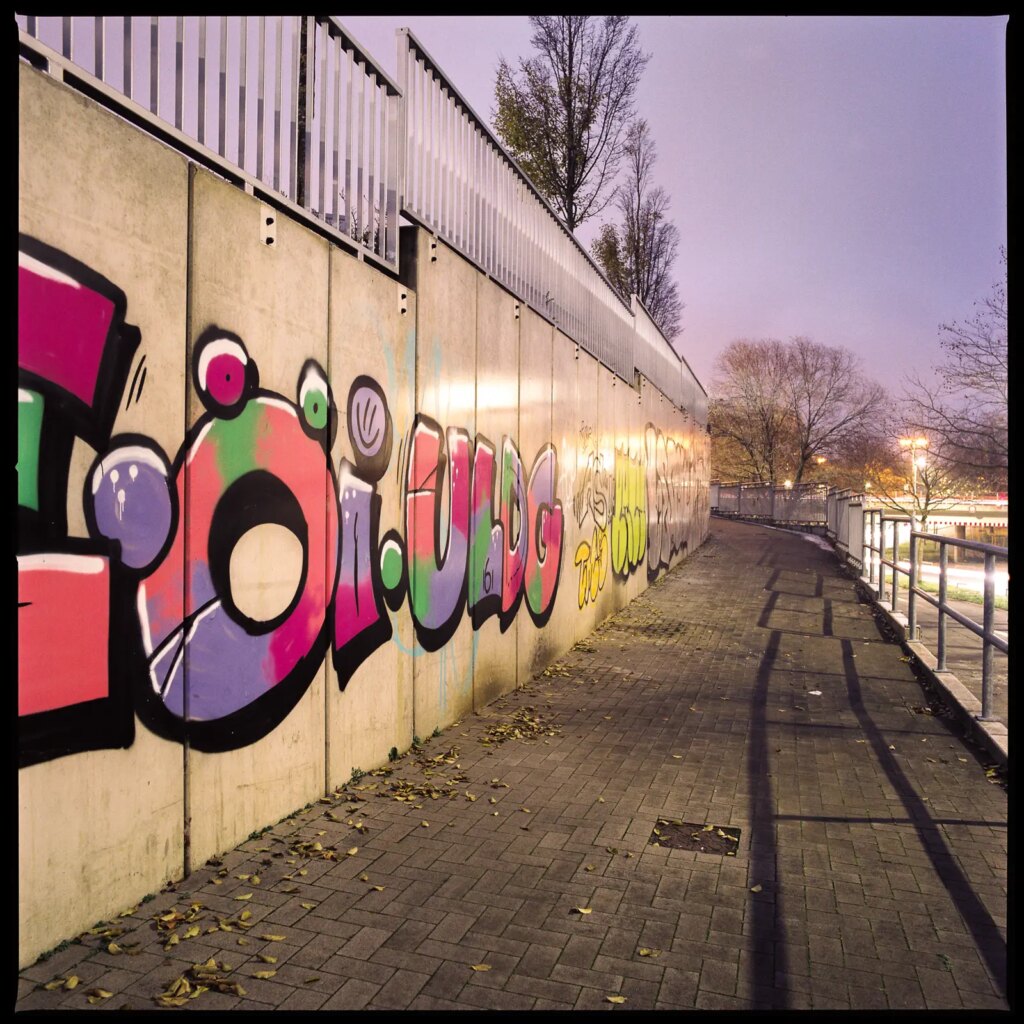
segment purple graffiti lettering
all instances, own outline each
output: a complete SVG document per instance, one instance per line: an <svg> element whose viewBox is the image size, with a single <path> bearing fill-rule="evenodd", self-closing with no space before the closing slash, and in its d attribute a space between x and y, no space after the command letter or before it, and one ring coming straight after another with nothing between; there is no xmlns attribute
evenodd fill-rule
<svg viewBox="0 0 1024 1024"><path fill-rule="evenodd" d="M443 645L457 626L464 600L468 561L471 484L468 433L455 427L447 430L447 446L442 446L441 427L434 421L422 415L416 418L409 446L406 506L406 533L409 564L409 586L410 606L420 642L427 649L436 649ZM446 538L442 553L441 510L446 469L449 481Z"/></svg>

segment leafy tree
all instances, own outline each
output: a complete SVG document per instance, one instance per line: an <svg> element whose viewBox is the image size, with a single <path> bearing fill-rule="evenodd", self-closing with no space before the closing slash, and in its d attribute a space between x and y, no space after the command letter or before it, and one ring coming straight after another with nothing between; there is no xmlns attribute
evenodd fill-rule
<svg viewBox="0 0 1024 1024"><path fill-rule="evenodd" d="M1001 489L1006 486L1008 463L1008 316L1006 278L1007 260L1005 248L1002 252L1003 275L987 298L975 303L975 314L967 321L940 325L940 344L946 356L942 364L934 368L938 383L930 384L913 374L906 382L906 414L910 428L931 438L935 458L952 471L970 477L976 485Z"/></svg>
<svg viewBox="0 0 1024 1024"><path fill-rule="evenodd" d="M541 193L549 200L571 230L606 207L622 153L624 130L632 119L635 90L649 57L640 50L636 28L623 16L532 16L534 57L520 61L517 71L502 59L497 73L495 127L499 136Z"/></svg>
<svg viewBox="0 0 1024 1024"><path fill-rule="evenodd" d="M668 218L669 197L663 188L652 186L651 170L656 159L655 145L646 120L637 120L628 130L624 144L628 177L615 191L615 203L622 219L619 225L605 224L592 245L592 252L611 283L625 296L636 294L668 340L680 334L680 319L683 306L671 270L678 250L678 229Z"/></svg>

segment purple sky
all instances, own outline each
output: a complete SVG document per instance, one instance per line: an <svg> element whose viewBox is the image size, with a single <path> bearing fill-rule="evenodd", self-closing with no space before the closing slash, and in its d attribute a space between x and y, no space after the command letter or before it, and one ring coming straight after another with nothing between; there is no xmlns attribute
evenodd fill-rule
<svg viewBox="0 0 1024 1024"><path fill-rule="evenodd" d="M684 302L684 332L676 344L709 390L715 357L734 338L809 336L820 343L846 346L862 357L866 369L888 386L915 367L926 368L939 360L938 323L967 317L1000 273L999 246L1006 242L1005 16L987 18L777 17L637 17L642 46L652 55L638 93L638 111L651 125L658 151L655 180L668 190L682 241L675 270ZM532 51L527 17L340 17L388 73L396 74L395 28L409 27L481 117L492 117L494 75L500 56L512 62ZM577 234L588 245L605 213L582 227Z"/></svg>

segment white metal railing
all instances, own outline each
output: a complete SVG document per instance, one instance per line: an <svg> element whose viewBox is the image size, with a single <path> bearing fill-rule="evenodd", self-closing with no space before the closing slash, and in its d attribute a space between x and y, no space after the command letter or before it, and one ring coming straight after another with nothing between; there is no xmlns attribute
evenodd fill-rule
<svg viewBox="0 0 1024 1024"><path fill-rule="evenodd" d="M718 484L718 508L719 513L768 519L774 522L811 525L824 524L826 520L826 487L817 483L797 484L787 487L766 483Z"/></svg>
<svg viewBox="0 0 1024 1024"><path fill-rule="evenodd" d="M195 144L198 153L254 186L263 186L386 263L397 266L398 105L401 99L397 86L333 18L305 16L119 16L109 17L16 15L23 44L60 68L103 87L102 95L123 97L130 109L147 114L175 137Z"/></svg>
<svg viewBox="0 0 1024 1024"><path fill-rule="evenodd" d="M1008 640L995 631L995 563L1008 558L1008 548L917 531L910 517L885 514L882 509L866 510L861 540L863 552L862 564L868 565L867 581L873 589L879 603L889 602L891 611L897 612L901 575L907 577L907 633L910 640L917 636L917 600L923 600L938 610L937 671L947 671L947 618L952 620L982 640L981 711L979 721L994 721L993 696L994 684L993 655L996 650L1008 655ZM948 603L948 551L949 547L978 552L984 555L984 576L982 592L982 623L978 623ZM923 541L939 546L938 596L932 594L920 587L921 561L919 555ZM900 563L899 546L909 540L909 563Z"/></svg>
<svg viewBox="0 0 1024 1024"><path fill-rule="evenodd" d="M399 86L335 18L324 16L16 16L22 54L234 180L397 271L400 213L428 228L523 300L632 386L636 370L703 425L707 419L707 395L685 360L679 357L634 295L628 304L412 34L401 29L398 40Z"/></svg>
<svg viewBox="0 0 1024 1024"><path fill-rule="evenodd" d="M637 295L633 294L631 298L631 308L635 319L634 360L635 369L643 374L657 386L679 407L687 410L701 423L707 423L707 395L684 359L679 356L660 330Z"/></svg>
<svg viewBox="0 0 1024 1024"><path fill-rule="evenodd" d="M995 651L1008 655L1008 639L994 628L996 562L1007 562L1008 548L916 530L912 517L869 506L870 496L832 488L826 492L823 485L795 485L791 490L767 484L725 484L713 481L709 487L718 500L714 510L720 515L746 517L778 523L824 523L825 532L844 561L855 567L879 604L896 613L905 588L907 638L918 638L918 600L922 600L938 610L936 653L938 671L947 671L947 636L949 619L981 639L981 721L998 720L993 711L995 677L993 658ZM953 606L947 598L950 574L948 563L949 547L983 554L982 623L977 622ZM938 595L931 593L920 585L922 569L938 573ZM921 549L925 543L938 546L938 565L924 561ZM900 547L908 546L909 559L900 561Z"/></svg>
<svg viewBox="0 0 1024 1024"><path fill-rule="evenodd" d="M403 29L398 32L398 78L405 101L403 107L406 152L401 203L403 212L432 231L556 325L560 330L631 384L638 369L669 398L704 424L708 397L684 361L678 357L639 304L627 305L586 251L412 33Z"/></svg>

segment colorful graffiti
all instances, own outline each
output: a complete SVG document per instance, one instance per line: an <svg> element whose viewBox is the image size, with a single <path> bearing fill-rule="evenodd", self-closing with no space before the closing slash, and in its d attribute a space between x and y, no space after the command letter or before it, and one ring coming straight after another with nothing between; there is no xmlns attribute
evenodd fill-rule
<svg viewBox="0 0 1024 1024"><path fill-rule="evenodd" d="M138 330L125 322L127 297L108 280L59 251L23 235L19 265L19 742L23 766L87 749L130 745L136 716L154 733L211 752L239 748L269 733L301 699L329 655L342 690L372 653L395 635L394 616L407 606L420 650L442 651L466 618L475 631L493 616L505 632L524 606L535 626L546 625L558 594L565 531L555 448L546 443L525 463L512 436L493 441L420 413L397 438L384 388L369 375L353 378L344 409L348 456L331 458L341 418L325 369L312 358L301 366L290 397L262 387L257 363L241 336L212 324L195 340L190 357L191 389L203 408L171 459L150 437L111 433L120 400L139 401L147 377ZM574 554L579 608L596 601L609 576L625 580L645 562L652 577L686 547L704 492L693 485L703 454L648 423L640 451L620 444L609 467L589 425L580 425L582 465L572 492L572 513L584 536ZM77 438L96 450L81 497L88 537L68 537L68 477ZM393 467L401 485L396 528L382 532L381 482Z"/></svg>
<svg viewBox="0 0 1024 1024"><path fill-rule="evenodd" d="M578 527L593 523L589 534L577 544L573 562L578 571L577 603L581 610L596 601L605 584L610 570L619 579L628 579L646 559L648 578L653 579L670 565L673 558L688 550L690 530L707 512L706 488L696 486L703 477L703 450L687 436L677 439L650 423L646 425L642 450L633 453L625 444L616 445L613 471L607 471L603 454L597 449L593 429L585 423L580 426L579 437L583 465L574 494L573 507Z"/></svg>
<svg viewBox="0 0 1024 1024"><path fill-rule="evenodd" d="M595 431L588 423L582 422L579 429L578 440L582 467L579 471L573 498L573 509L577 525L582 530L588 520L593 523L590 539L580 540L574 556L574 564L578 570L578 605L581 610L589 603L595 602L607 579L609 559L608 552L608 530L609 508L613 500L612 481L604 463L604 456L597 446Z"/></svg>
<svg viewBox="0 0 1024 1024"><path fill-rule="evenodd" d="M700 515L707 515L707 487L698 487L698 481L703 479L703 449L694 444L688 436L678 439L666 434L654 424L648 423L645 429L644 447L648 516L647 560L648 576L651 580L669 566L672 558L689 550L688 533Z"/></svg>
<svg viewBox="0 0 1024 1024"><path fill-rule="evenodd" d="M64 253L24 235L19 238L18 297L18 688L20 764L26 765L76 751L130 745L135 733L126 665L131 653L121 638L125 628L123 609L110 599L124 584L116 546L99 535L92 539L68 537L68 481L74 444L78 438L97 449L106 444L140 339L138 330L125 322L127 296L107 279ZM165 511L173 519L177 513L173 505Z"/></svg>
<svg viewBox="0 0 1024 1024"><path fill-rule="evenodd" d="M407 600L419 644L432 651L446 644L467 613L475 629L494 614L506 630L523 602L539 627L546 623L557 595L563 531L553 446L542 446L527 475L513 439L491 442L418 415L405 443L403 530L380 535L381 499L376 486L392 463L393 427L384 391L373 378L357 376L350 387L345 416L352 459L342 458L335 473L330 456L339 416L325 372L313 359L301 366L293 399L260 387L258 366L237 334L212 325L195 341L191 361L192 388L205 409L172 461L146 436L109 434L140 335L123 323L127 299L114 285L57 251L22 237L19 315L19 503L23 526L19 556L19 706L23 765L92 747L129 745L136 713L152 731L208 751L230 750L264 736L284 718L310 685L329 649L340 686L393 632L391 616ZM275 526L300 552L292 596L271 615L253 614L237 591L236 553L247 538ZM66 537L67 474L76 435L100 451L87 475L83 498L90 540ZM67 672L53 664L54 654L67 653ZM66 628L67 608L75 607L76 629ZM80 646L74 658L59 644Z"/></svg>

